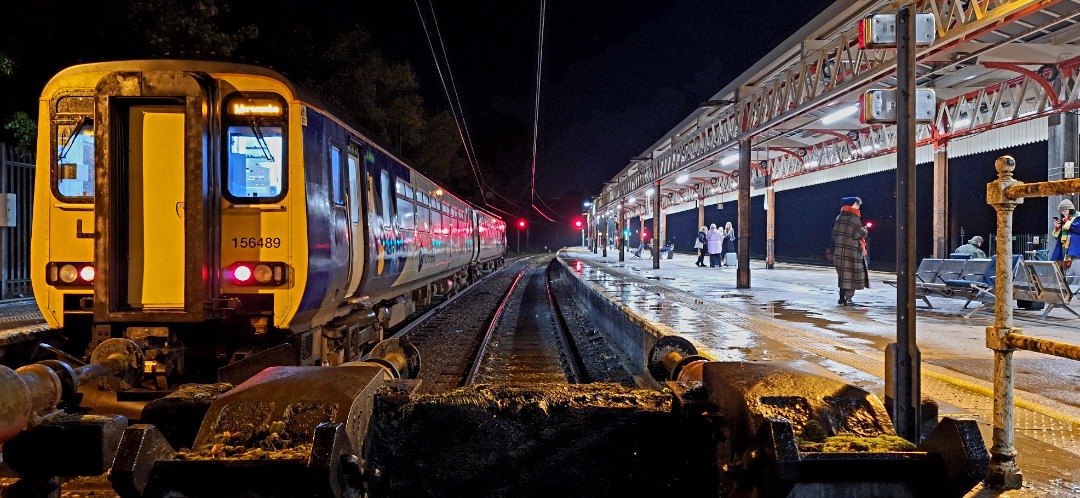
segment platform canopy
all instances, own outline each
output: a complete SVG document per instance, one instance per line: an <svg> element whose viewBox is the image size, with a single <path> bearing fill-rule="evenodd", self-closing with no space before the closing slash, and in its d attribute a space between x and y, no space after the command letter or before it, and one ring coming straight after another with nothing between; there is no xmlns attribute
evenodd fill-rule
<svg viewBox="0 0 1080 498"><path fill-rule="evenodd" d="M719 202L738 188L739 141L750 141L753 188L795 188L815 176L818 183L895 167L896 127L888 124L863 125L853 107L867 90L896 87L896 50L859 48L858 23L871 14L896 13L895 0L838 0L769 54L701 105L629 164L603 188L593 207L596 216L615 216L622 202L625 216L650 215L658 186L662 208L671 212ZM935 89L937 100L933 122L917 126L918 162L928 162L934 151L947 147L974 153L1037 141L1046 137L1045 118L1080 106L1080 0L920 0L913 2L917 13L933 13L936 21L936 41L917 52L917 87Z"/></svg>

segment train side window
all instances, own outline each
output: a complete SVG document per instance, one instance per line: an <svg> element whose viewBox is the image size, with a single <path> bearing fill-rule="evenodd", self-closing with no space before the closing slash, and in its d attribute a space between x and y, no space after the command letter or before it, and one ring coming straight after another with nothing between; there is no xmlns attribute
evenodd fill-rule
<svg viewBox="0 0 1080 498"><path fill-rule="evenodd" d="M416 229L423 231L430 231L430 211L427 202L427 195L421 192L417 192L416 197L416 211L415 215L416 221Z"/></svg>
<svg viewBox="0 0 1080 498"><path fill-rule="evenodd" d="M63 198L93 198L95 189L94 136L94 126L92 118L84 115L71 119L57 120L56 129L56 172L54 176L56 183L56 192Z"/></svg>
<svg viewBox="0 0 1080 498"><path fill-rule="evenodd" d="M412 201L408 199L398 196L400 197L396 197L397 217L399 228L406 229L415 229L414 205Z"/></svg>
<svg viewBox="0 0 1080 498"><path fill-rule="evenodd" d="M345 197L343 180L342 159L342 150L339 146L331 145L330 150L330 154L331 198L334 205L342 206L345 202Z"/></svg>
<svg viewBox="0 0 1080 498"><path fill-rule="evenodd" d="M360 195L361 189L359 183L360 176L359 163L359 151L356 146L350 145L347 159L347 163L349 183L349 196L350 218L354 223L360 220Z"/></svg>
<svg viewBox="0 0 1080 498"><path fill-rule="evenodd" d="M381 196L380 200L381 210L380 216L384 228L391 228L390 195L389 189L390 181L388 172L383 170L380 175L380 190Z"/></svg>

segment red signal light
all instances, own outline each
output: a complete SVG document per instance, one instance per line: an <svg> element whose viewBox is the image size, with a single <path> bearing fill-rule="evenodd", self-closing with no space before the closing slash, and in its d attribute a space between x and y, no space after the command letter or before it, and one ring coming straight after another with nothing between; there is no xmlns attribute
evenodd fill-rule
<svg viewBox="0 0 1080 498"><path fill-rule="evenodd" d="M525 228L526 224L527 223L523 220L519 220L518 223L518 227L521 228Z"/></svg>
<svg viewBox="0 0 1080 498"><path fill-rule="evenodd" d="M868 229L873 227L873 222L869 221L867 221L865 225L866 229L867 227Z"/></svg>
<svg viewBox="0 0 1080 498"><path fill-rule="evenodd" d="M250 267L242 265L235 267L233 274L234 278L239 282L247 282L252 276L252 271Z"/></svg>
<svg viewBox="0 0 1080 498"><path fill-rule="evenodd" d="M582 221L580 220L576 220L574 224L575 226L575 228L581 228L582 226Z"/></svg>

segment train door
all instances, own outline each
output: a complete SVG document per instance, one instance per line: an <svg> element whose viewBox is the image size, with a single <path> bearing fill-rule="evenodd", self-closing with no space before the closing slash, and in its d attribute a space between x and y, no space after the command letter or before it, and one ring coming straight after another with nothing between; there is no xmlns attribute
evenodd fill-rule
<svg viewBox="0 0 1080 498"><path fill-rule="evenodd" d="M152 322L201 321L206 318L206 302L212 298L203 277L210 259L206 244L214 238L205 222L208 193L214 187L206 168L208 129L206 115L213 86L187 73L162 71L113 73L102 78L97 85L97 114L103 121L96 131L99 194L95 196L95 226L98 236L94 254L96 270L94 312L95 322L132 321Z"/></svg>
<svg viewBox="0 0 1080 498"><path fill-rule="evenodd" d="M363 275L365 258L365 249L369 240L365 237L364 222L365 217L362 212L362 201L363 194L366 190L362 185L364 176L361 171L360 150L359 146L354 143L349 143L347 159L348 181L348 196L349 228L351 235L351 249L349 269L350 269L348 291L351 294L358 292Z"/></svg>
<svg viewBox="0 0 1080 498"><path fill-rule="evenodd" d="M184 107L179 105L133 105L127 109L128 135L126 154L130 162L126 198L128 212L126 225L128 258L124 270L127 276L126 304L134 309L180 309L184 308L185 265L177 263L185 261L184 199L185 185L184 156Z"/></svg>

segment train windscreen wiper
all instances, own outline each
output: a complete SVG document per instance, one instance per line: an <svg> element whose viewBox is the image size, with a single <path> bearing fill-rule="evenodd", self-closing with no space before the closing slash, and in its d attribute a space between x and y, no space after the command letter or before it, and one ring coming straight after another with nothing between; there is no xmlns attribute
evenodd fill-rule
<svg viewBox="0 0 1080 498"><path fill-rule="evenodd" d="M84 116L74 125L72 132L68 135L63 147L59 152L57 158L58 162L62 159L66 158L66 154L68 153L75 142L76 137L78 137L86 126L92 124L92 118Z"/></svg>
<svg viewBox="0 0 1080 498"><path fill-rule="evenodd" d="M271 162L276 162L265 140L256 118L253 115L250 119L250 128L258 143L265 159Z"/></svg>

